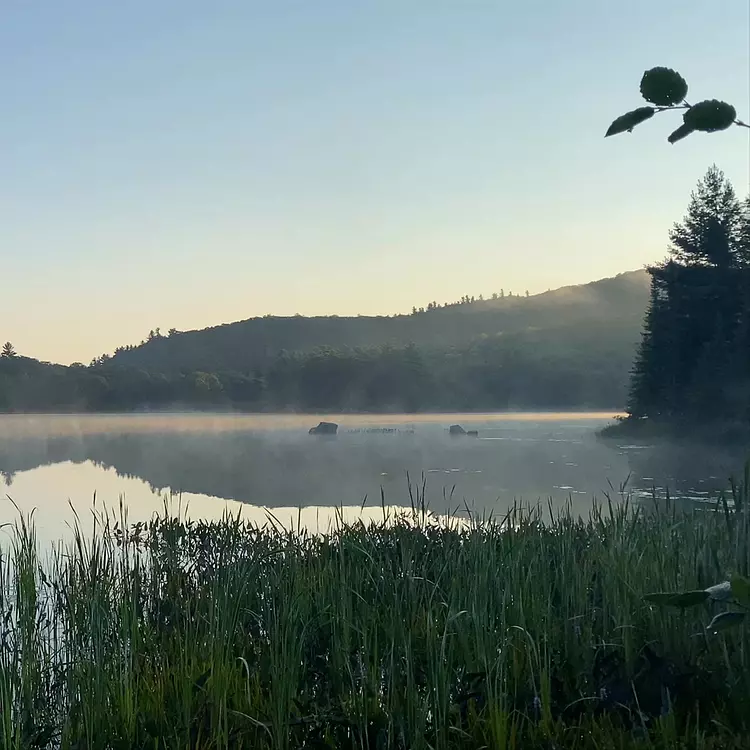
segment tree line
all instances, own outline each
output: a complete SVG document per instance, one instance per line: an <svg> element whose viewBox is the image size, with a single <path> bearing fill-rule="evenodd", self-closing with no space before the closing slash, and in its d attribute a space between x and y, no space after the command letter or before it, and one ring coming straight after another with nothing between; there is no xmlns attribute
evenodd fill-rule
<svg viewBox="0 0 750 750"><path fill-rule="evenodd" d="M518 299L521 295L514 295L512 291L506 293L503 288L499 292L495 292L487 299L481 294L475 297L474 295L464 295L458 300L451 302L440 303L436 301L431 301L425 306L418 307L413 306L410 314L415 315L442 309L454 308L467 305L472 305L478 302L492 301L495 302L506 299ZM525 299L530 297L530 292L526 290L524 295Z"/></svg>
<svg viewBox="0 0 750 750"><path fill-rule="evenodd" d="M58 366L18 356L0 359L0 411L120 411L181 408L214 409L238 409L250 411L321 411L404 412L469 410L622 408L627 393L627 370L635 344L616 336L604 325L598 331L563 340L554 331L481 338L458 347L431 348L412 345L345 349L321 348L306 353L282 351L265 367L246 372L221 370L214 372L193 370L166 374L118 364L114 359L100 358L90 365Z"/></svg>

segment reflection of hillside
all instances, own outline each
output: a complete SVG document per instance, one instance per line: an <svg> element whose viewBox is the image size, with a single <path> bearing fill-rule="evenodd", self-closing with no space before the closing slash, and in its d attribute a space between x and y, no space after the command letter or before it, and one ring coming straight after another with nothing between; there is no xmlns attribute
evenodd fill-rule
<svg viewBox="0 0 750 750"><path fill-rule="evenodd" d="M133 433L0 440L0 471L23 471L62 461L82 462L87 460L102 468L113 469L121 476L143 480L153 489L202 494L273 506L308 504L360 504L365 491L375 495L382 484L397 487L399 496L405 495L406 483L405 460L418 477L424 465L423 443L418 446L410 435L365 435L331 441L316 440L308 436L279 438L247 433L215 434L211 435L176 433L137 434Z"/></svg>
<svg viewBox="0 0 750 750"><path fill-rule="evenodd" d="M66 461L81 463L88 460L87 447L80 438L68 438L52 437L48 438L32 437L21 437L17 438L2 436L0 440L0 472L12 474L22 471L27 471L43 466Z"/></svg>
<svg viewBox="0 0 750 750"><path fill-rule="evenodd" d="M743 456L701 447L665 445L650 448L608 445L583 436L593 428L530 427L508 424L501 428L488 427L483 433L496 439L451 440L442 428L422 426L415 434L344 433L334 440L320 440L292 430L267 431L185 432L168 431L107 433L50 436L0 437L0 474L12 481L13 473L55 463L90 461L121 476L145 481L155 492L164 490L220 497L265 506L358 505L366 494L371 504L379 502L381 486L389 503L408 503L407 471L416 484L426 476L429 502L436 512L459 506L465 497L480 511L495 508L497 498L532 501L553 496L560 501L571 493L579 504L587 504L592 496L608 489L609 481L616 487L632 472L631 488L647 490L654 486L682 494L711 493L727 486L726 477L740 470ZM453 501L445 500L456 486Z"/></svg>
<svg viewBox="0 0 750 750"><path fill-rule="evenodd" d="M676 495L708 496L715 497L719 492L728 488L730 476L741 480L744 461L749 457L747 451L739 447L731 448L697 444L658 443L646 446L621 446L620 450L626 450L629 465L638 486L647 490L655 486Z"/></svg>
<svg viewBox="0 0 750 750"><path fill-rule="evenodd" d="M441 426L423 427L415 434L344 433L334 440L323 440L289 431L189 433L185 432L98 433L88 435L0 439L0 471L19 471L62 461L91 461L120 475L145 481L152 489L208 495L268 506L329 505L359 505L366 494L372 504L379 502L381 486L389 503L408 503L407 472L414 483L420 483L423 472L427 482L428 498L434 510L454 508L465 498L479 510L493 508L499 496L533 501L553 495L563 498L576 490L582 503L607 486L607 478L619 483L627 474L627 465L612 452L593 441L579 441L580 432L592 428L576 427L570 439L550 440L552 427L542 429L508 425L495 431L496 440L450 439Z"/></svg>

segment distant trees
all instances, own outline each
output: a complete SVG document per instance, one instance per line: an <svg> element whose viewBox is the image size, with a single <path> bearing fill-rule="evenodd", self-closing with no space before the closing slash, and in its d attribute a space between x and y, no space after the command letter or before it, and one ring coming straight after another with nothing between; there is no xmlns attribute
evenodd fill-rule
<svg viewBox="0 0 750 750"><path fill-rule="evenodd" d="M2 346L2 350L0 350L0 356L7 358L11 358L17 356L16 350L10 341L8 341Z"/></svg>
<svg viewBox="0 0 750 750"><path fill-rule="evenodd" d="M121 365L107 356L96 358L89 367L50 365L26 358L0 359L0 411L121 411L191 407L210 410L229 408L251 411L322 411L395 412L553 408L621 408L626 396L627 368L633 352L626 340L613 347L613 332L603 325L596 337L586 333L577 341L568 337L561 347L557 331L548 335L512 333L483 338L455 347L386 346L351 349L322 348L306 353L280 352L267 367L249 372L194 370L164 374Z"/></svg>
<svg viewBox="0 0 750 750"><path fill-rule="evenodd" d="M750 417L750 237L750 198L740 203L731 184L716 166L712 166L692 194L686 216L670 232L669 256L664 262L650 266L651 293L641 342L632 372L628 411L635 418L721 420L726 419L747 421Z"/></svg>
<svg viewBox="0 0 750 750"><path fill-rule="evenodd" d="M471 305L476 303L485 301L484 295L480 294L478 296L468 295L464 295L458 300L454 302L447 302L442 304L436 301L429 302L426 306L413 306L411 310L411 315L416 315L440 309L455 307L465 305ZM500 299L511 298L515 295L510 291L506 294L505 289L498 292L492 293L491 298L494 302ZM524 296L527 298L530 297L530 293L527 289ZM516 295L517 299L521 295ZM153 339L152 335L149 340Z"/></svg>

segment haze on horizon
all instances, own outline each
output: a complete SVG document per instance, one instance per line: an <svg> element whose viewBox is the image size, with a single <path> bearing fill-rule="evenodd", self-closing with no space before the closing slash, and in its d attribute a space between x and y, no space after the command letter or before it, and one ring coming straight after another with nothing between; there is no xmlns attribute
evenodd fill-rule
<svg viewBox="0 0 750 750"><path fill-rule="evenodd" d="M742 120L750 118L750 6L743 0L714 5L697 0L637 0L625 5L579 0L563 3L404 3L399 0L354 4L339 0L273 3L189 0L116 4L79 0L39 7L11 0L0 23L0 63L4 68L3 167L0 171L0 256L3 275L0 339L10 339L21 354L62 362L81 361L142 338L150 328L200 328L263 314L390 314L429 302L507 290L533 293L630 271L665 256L668 228L683 215L691 189L712 162L722 168L743 196L749 189L749 131L738 128L710 136L697 135L672 147L665 142L675 118L660 116L628 135L606 140L602 136L612 118L640 104L638 82L645 67L668 64L688 78L691 99L720 98L734 103Z"/></svg>

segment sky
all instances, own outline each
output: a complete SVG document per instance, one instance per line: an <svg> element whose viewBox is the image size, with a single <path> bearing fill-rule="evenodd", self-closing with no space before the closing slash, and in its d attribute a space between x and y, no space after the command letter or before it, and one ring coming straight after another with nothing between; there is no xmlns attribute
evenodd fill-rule
<svg viewBox="0 0 750 750"><path fill-rule="evenodd" d="M189 330L265 314L390 314L428 303L499 291L534 292L618 274L664 258L669 227L683 215L692 188L713 162L723 169L742 195L750 189L750 130L738 128L712 135L696 134L672 147L665 138L679 123L679 113L663 113L625 136L602 138L614 117L643 104L638 88L643 70L659 64L678 69L690 84L688 99L720 98L735 104L740 118L750 119L750 1L632 0L628 3L593 0L502 2L496 0L131 0L124 4L91 0L4 0L0 9L0 274L0 340L11 340L20 354L61 362L83 361L144 338L150 328Z"/></svg>

